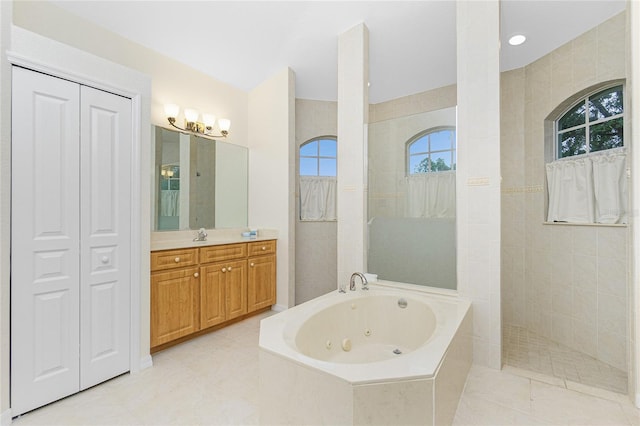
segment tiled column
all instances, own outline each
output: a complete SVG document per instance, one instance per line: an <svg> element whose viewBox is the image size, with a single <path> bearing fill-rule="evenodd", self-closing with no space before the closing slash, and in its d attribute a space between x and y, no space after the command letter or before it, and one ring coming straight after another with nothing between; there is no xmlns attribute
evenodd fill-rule
<svg viewBox="0 0 640 426"><path fill-rule="evenodd" d="M633 300L630 304L633 314L629 316L632 323L630 328L632 341L631 362L630 368L633 373L630 392L632 393L636 407L640 407L640 302L640 257L637 253L640 249L640 227L638 222L640 209L640 154L637 149L640 145L640 128L637 111L640 110L640 3L628 0L627 5L629 13L629 37L630 41L628 51L631 56L628 60L629 74L631 78L631 105L635 118L632 126L631 145L633 147L631 164L632 176L632 211L630 215L632 228L632 246L630 251L633 257L630 267L632 272L631 285L631 293Z"/></svg>
<svg viewBox="0 0 640 426"><path fill-rule="evenodd" d="M368 120L368 28L363 24L359 24L338 37L338 117L337 148L338 164L337 223L337 275L338 283L346 283L353 272L358 271L364 272L366 265L364 249L366 219L366 142L365 124Z"/></svg>
<svg viewBox="0 0 640 426"><path fill-rule="evenodd" d="M501 336L500 259L501 254L500 231L501 210L500 205L500 85L499 62L499 35L500 21L498 0L480 1L457 0L457 85L458 119L457 133L458 141L457 197L458 213L458 289L461 296L472 300L474 314L473 321L474 363L501 369Z"/></svg>

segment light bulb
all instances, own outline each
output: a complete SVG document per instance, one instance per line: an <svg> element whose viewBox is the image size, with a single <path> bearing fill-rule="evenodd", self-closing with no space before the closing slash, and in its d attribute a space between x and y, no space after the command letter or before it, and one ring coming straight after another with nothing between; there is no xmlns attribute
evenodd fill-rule
<svg viewBox="0 0 640 426"><path fill-rule="evenodd" d="M203 114L203 121L205 126L208 127L212 127L214 126L216 117L214 115L210 114Z"/></svg>
<svg viewBox="0 0 640 426"><path fill-rule="evenodd" d="M171 118L175 118L178 116L180 109L179 105L175 104L166 104L164 108L166 116Z"/></svg>
<svg viewBox="0 0 640 426"><path fill-rule="evenodd" d="M220 130L223 132L228 132L230 128L230 120L228 119L222 119L222 118L218 120Z"/></svg>
<svg viewBox="0 0 640 426"><path fill-rule="evenodd" d="M185 109L184 113L186 118L187 122L196 122L198 118L199 114L197 110L193 109Z"/></svg>

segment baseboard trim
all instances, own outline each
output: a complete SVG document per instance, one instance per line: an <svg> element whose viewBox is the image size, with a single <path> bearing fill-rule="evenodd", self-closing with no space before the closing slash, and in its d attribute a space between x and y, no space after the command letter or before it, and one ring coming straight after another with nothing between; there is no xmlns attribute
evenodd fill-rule
<svg viewBox="0 0 640 426"><path fill-rule="evenodd" d="M139 367L140 371L144 370L153 366L152 356L150 354L141 358L140 361Z"/></svg>
<svg viewBox="0 0 640 426"><path fill-rule="evenodd" d="M276 312L282 312L288 309L287 307L283 305L275 304L276 305L272 305L271 310L275 311Z"/></svg>
<svg viewBox="0 0 640 426"><path fill-rule="evenodd" d="M11 409L6 410L0 414L0 426L7 426L11 424L12 420Z"/></svg>

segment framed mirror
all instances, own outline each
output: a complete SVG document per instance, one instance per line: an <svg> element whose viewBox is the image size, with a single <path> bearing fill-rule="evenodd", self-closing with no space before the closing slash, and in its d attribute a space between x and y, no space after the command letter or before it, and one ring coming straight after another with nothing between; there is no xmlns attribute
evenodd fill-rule
<svg viewBox="0 0 640 426"><path fill-rule="evenodd" d="M247 227L248 191L248 151L245 147L153 126L153 143L155 166L153 171L152 220L152 231L227 228Z"/></svg>

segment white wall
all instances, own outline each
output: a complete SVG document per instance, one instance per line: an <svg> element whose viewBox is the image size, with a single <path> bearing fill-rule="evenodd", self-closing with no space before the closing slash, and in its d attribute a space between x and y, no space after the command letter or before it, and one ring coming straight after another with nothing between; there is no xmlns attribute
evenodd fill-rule
<svg viewBox="0 0 640 426"><path fill-rule="evenodd" d="M473 317L474 363L500 369L501 362L500 263L500 85L499 60L499 0L478 2L457 1L457 83L458 125L457 129L458 147L457 191L458 249L458 290L460 295L470 299L473 305Z"/></svg>
<svg viewBox="0 0 640 426"><path fill-rule="evenodd" d="M295 262L294 218L295 214L294 200L295 164L295 96L294 89L295 77L292 69L286 68L250 92L248 105L249 127L249 227L278 229L277 266L277 306L281 309L293 306L295 302L294 292Z"/></svg>
<svg viewBox="0 0 640 426"><path fill-rule="evenodd" d="M11 420L9 408L10 404L9 386L10 350L10 228L10 171L11 160L10 156L11 142L11 80L10 65L4 53L11 45L11 27L12 3L7 1L0 1L0 91L1 95L0 100L0 425L8 424Z"/></svg>
<svg viewBox="0 0 640 426"><path fill-rule="evenodd" d="M190 107L213 114L218 117L231 119L231 128L227 141L246 146L248 145L247 109L247 93L204 74L172 59L124 38L74 15L46 1L15 1L13 19L14 24L47 37L142 72L152 77L151 124L169 127L164 112L164 104L175 103L183 107ZM178 123L183 119L179 116Z"/></svg>

